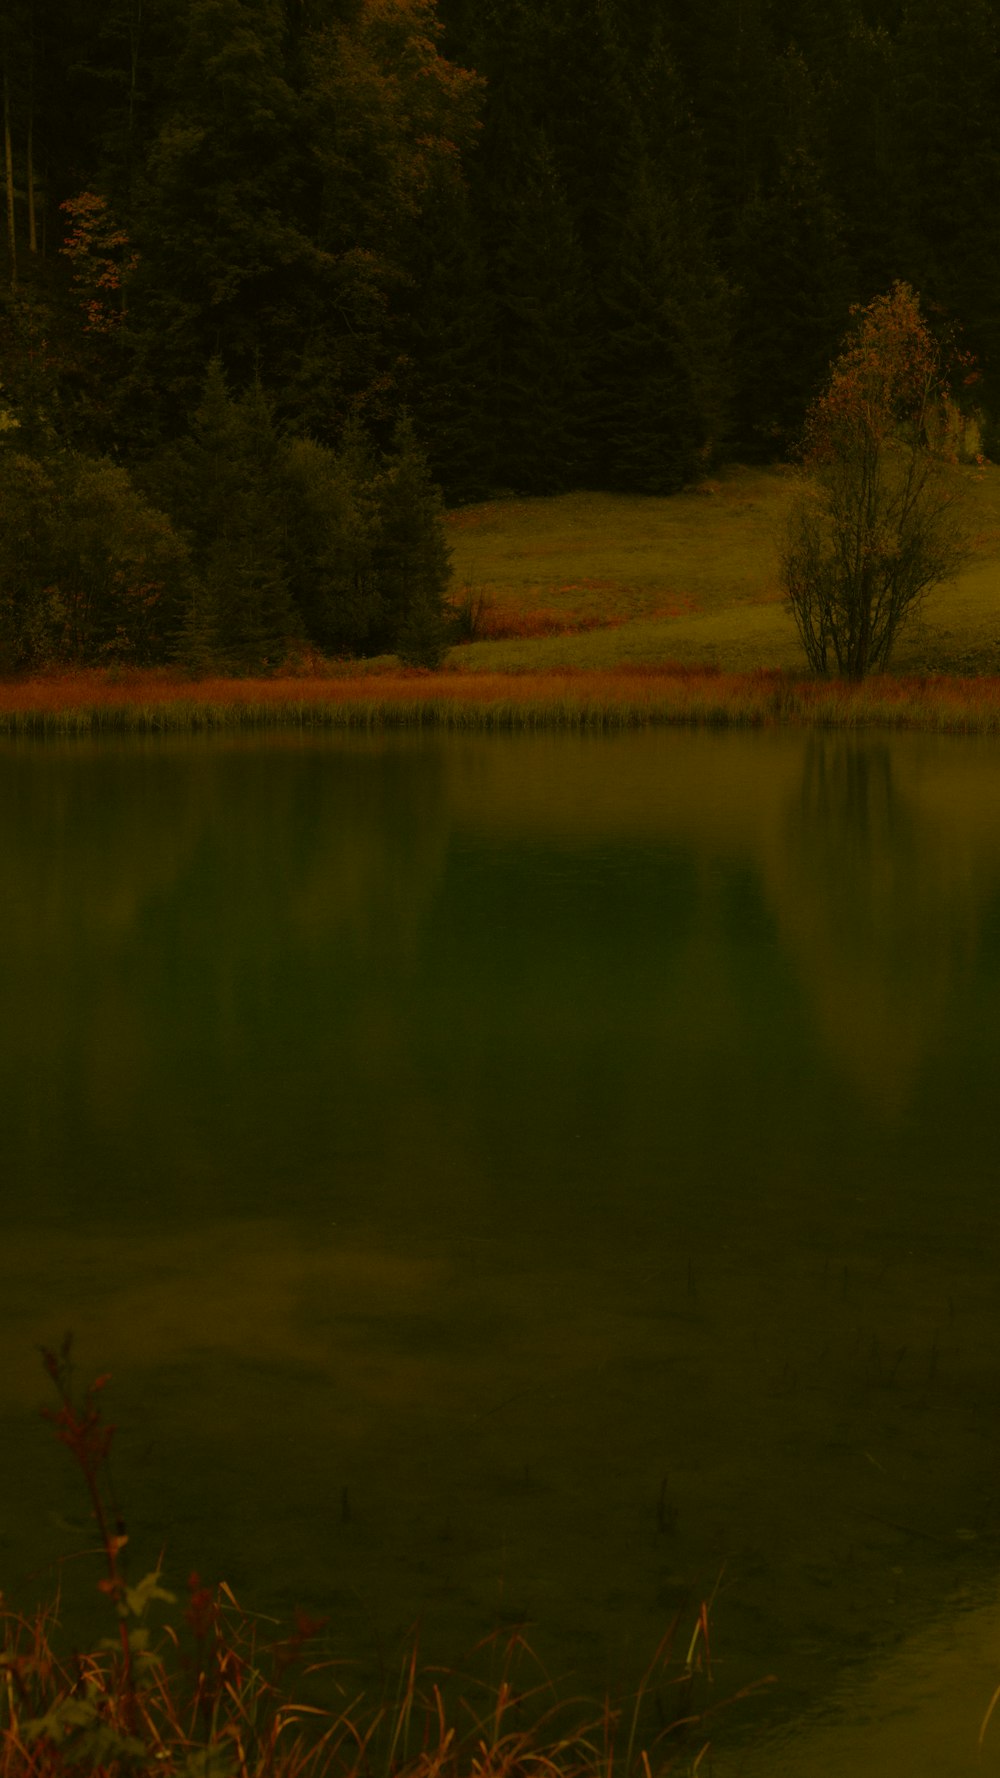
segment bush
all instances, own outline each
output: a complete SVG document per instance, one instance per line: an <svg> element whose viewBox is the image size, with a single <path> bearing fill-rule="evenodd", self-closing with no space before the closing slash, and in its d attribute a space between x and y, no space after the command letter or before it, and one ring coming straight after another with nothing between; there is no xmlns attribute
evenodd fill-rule
<svg viewBox="0 0 1000 1778"><path fill-rule="evenodd" d="M161 658L180 620L186 576L186 551L166 515L146 503L124 468L109 461L68 454L43 461L6 451L0 455L0 671L11 674L59 665L148 664Z"/></svg>

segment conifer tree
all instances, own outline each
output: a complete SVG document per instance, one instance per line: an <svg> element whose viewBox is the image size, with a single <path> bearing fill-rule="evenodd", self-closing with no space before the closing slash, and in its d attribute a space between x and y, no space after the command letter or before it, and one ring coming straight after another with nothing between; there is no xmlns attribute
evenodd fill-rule
<svg viewBox="0 0 1000 1778"><path fill-rule="evenodd" d="M538 128L509 141L506 177L490 196L490 224L495 313L487 421L493 432L498 485L541 494L570 488L579 475L582 440L582 397L584 382L582 327L584 269L568 198L544 130Z"/></svg>
<svg viewBox="0 0 1000 1778"><path fill-rule="evenodd" d="M429 666L438 665L447 645L449 626L444 600L450 577L451 552L444 535L440 492L430 475L425 455L418 444L410 416L404 412L394 431L392 448L377 490L378 530L373 559L382 608L382 645L398 653L407 664Z"/></svg>
<svg viewBox="0 0 1000 1778"><path fill-rule="evenodd" d="M404 342L408 364L399 376L434 475L454 505L484 497L499 481L493 425L497 302L482 225L468 189L451 187L443 190L429 207L420 232L420 245L413 263L413 282L405 300L406 313Z"/></svg>
<svg viewBox="0 0 1000 1778"><path fill-rule="evenodd" d="M735 257L742 279L737 308L734 359L738 368L735 397L736 435L740 452L754 458L786 455L800 430L806 407L820 387L833 344L842 330L853 292L853 274L843 246L842 229L815 164L803 151L790 151L767 191L757 191L742 216Z"/></svg>
<svg viewBox="0 0 1000 1778"><path fill-rule="evenodd" d="M729 295L690 211L691 191L681 199L647 159L638 163L629 156L629 191L623 191L619 226L608 234L607 261L598 284L597 326L589 365L592 460L589 475L598 485L661 494L676 490L717 454L727 427Z"/></svg>
<svg viewBox="0 0 1000 1778"><path fill-rule="evenodd" d="M201 654L214 649L219 664L236 671L267 670L279 665L300 628L291 599L283 553L284 524L281 507L282 445L267 398L257 380L236 401L230 396L220 360L213 359L206 374L201 402L194 416L190 434L164 465L178 519L189 531L198 584L185 629L186 640Z"/></svg>
<svg viewBox="0 0 1000 1778"><path fill-rule="evenodd" d="M268 344L260 323L279 293L278 268L293 279L304 253L290 198L298 186L298 100L286 77L283 62L283 20L280 0L186 0L173 14L174 49L152 139L136 182L136 220L132 232L140 258L130 312L131 395L155 389L167 428L175 425L197 390L205 360L214 350L241 383L253 376L257 352Z"/></svg>
<svg viewBox="0 0 1000 1778"><path fill-rule="evenodd" d="M739 270L730 250L737 224L755 186L765 172L776 121L775 67L777 61L766 0L717 0L713 8L694 8L676 32L686 44L688 97L704 146L706 184L711 200L712 234L725 271L738 283Z"/></svg>
<svg viewBox="0 0 1000 1778"><path fill-rule="evenodd" d="M289 440L282 470L285 557L291 593L306 636L318 648L336 655L364 654L378 646L382 628L383 606L373 564L378 518L377 500L378 466L366 436L356 420L349 423L339 452L308 437Z"/></svg>
<svg viewBox="0 0 1000 1778"><path fill-rule="evenodd" d="M897 86L897 42L884 21L858 14L847 36L839 62L826 75L821 95L824 125L829 148L826 180L835 209L843 219L846 249L856 272L857 291L864 297L886 287L900 272L906 257L903 244L904 192L907 176L895 97Z"/></svg>
<svg viewBox="0 0 1000 1778"><path fill-rule="evenodd" d="M900 189L900 264L905 276L920 287L926 299L960 321L969 344L984 365L983 392L988 402L1000 407L1000 325L996 295L1000 278L1000 240L993 220L1000 204L1000 79L1000 17L991 0L955 0L946 7L924 0L908 0L896 43L895 112L901 159L907 175Z"/></svg>

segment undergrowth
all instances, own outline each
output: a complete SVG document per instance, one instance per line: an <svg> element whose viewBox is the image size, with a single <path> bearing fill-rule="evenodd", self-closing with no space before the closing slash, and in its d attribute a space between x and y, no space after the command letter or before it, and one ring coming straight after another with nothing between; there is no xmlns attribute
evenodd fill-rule
<svg viewBox="0 0 1000 1778"><path fill-rule="evenodd" d="M324 1657L322 1635L327 1623L298 1612L291 1630L273 1635L273 1621L242 1608L225 1582L210 1587L191 1574L179 1622L169 1617L154 1630L155 1613L180 1603L163 1581L162 1565L132 1585L127 1575L128 1533L110 1485L108 1463L114 1429L103 1417L103 1392L110 1378L101 1375L77 1401L72 1385L70 1336L55 1350L42 1351L60 1405L46 1414L77 1465L89 1498L103 1573L97 1583L116 1632L88 1650L58 1653L60 1600L21 1615L0 1599L0 1778L287 1778L616 1778L660 1778L660 1774L708 1771L713 1716L758 1686L718 1700L714 1691L709 1618L711 1601L702 1602L681 1657L675 1655L680 1619L670 1624L628 1708L562 1697L534 1659L520 1627L489 1636L475 1653L500 1653L500 1676L490 1681L445 1667L422 1667L415 1641L404 1656L395 1685L375 1699L351 1684L350 1666ZM299 1696L302 1681L324 1685L330 1701L323 1707Z"/></svg>

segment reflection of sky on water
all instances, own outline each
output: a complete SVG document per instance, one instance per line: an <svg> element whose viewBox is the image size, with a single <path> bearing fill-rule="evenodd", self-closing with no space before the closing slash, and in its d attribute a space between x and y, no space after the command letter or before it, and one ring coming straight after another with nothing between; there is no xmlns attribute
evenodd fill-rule
<svg viewBox="0 0 1000 1778"><path fill-rule="evenodd" d="M422 1609L452 1649L512 1613L530 1612L555 1662L587 1673L638 1672L677 1603L722 1582L716 1633L739 1680L777 1669L791 1710L834 1692L844 1671L879 1675L900 1635L913 1645L981 1594L1000 1536L990 1431L997 1372L993 1170L1000 828L993 818L994 755L986 744L919 737L665 734L610 739L559 737L18 748L5 754L0 904L6 932L0 1065L19 1113L0 1132L4 1177L19 1181L0 1266L7 1365L0 1412L14 1433L0 1457L0 1555L41 1561L65 1549L66 1476L49 1472L33 1343L76 1327L84 1365L114 1370L122 1408L121 1465L147 1541L165 1529L181 1566L220 1560L245 1591L335 1607L346 1638L388 1640ZM677 1525L664 1531L657 1508L665 1485Z"/></svg>

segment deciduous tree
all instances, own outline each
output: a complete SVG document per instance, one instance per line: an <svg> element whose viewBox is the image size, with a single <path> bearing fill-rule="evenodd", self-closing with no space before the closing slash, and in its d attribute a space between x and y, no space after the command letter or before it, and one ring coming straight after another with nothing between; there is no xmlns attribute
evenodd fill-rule
<svg viewBox="0 0 1000 1778"><path fill-rule="evenodd" d="M121 465L68 452L42 461L7 449L0 454L0 671L14 673L51 665L148 664L161 659L180 621L186 573L186 552L168 517L145 500Z"/></svg>
<svg viewBox="0 0 1000 1778"><path fill-rule="evenodd" d="M957 491L951 467L950 418L953 413L951 374L957 368L968 381L976 375L967 358L936 341L922 315L917 293L900 281L889 292L856 311L854 329L832 368L827 388L808 411L802 464L810 481L791 517L781 561L782 582L811 668L824 674L834 663L839 673L856 680L887 666L897 635L930 589L956 574L965 554L955 510Z"/></svg>

